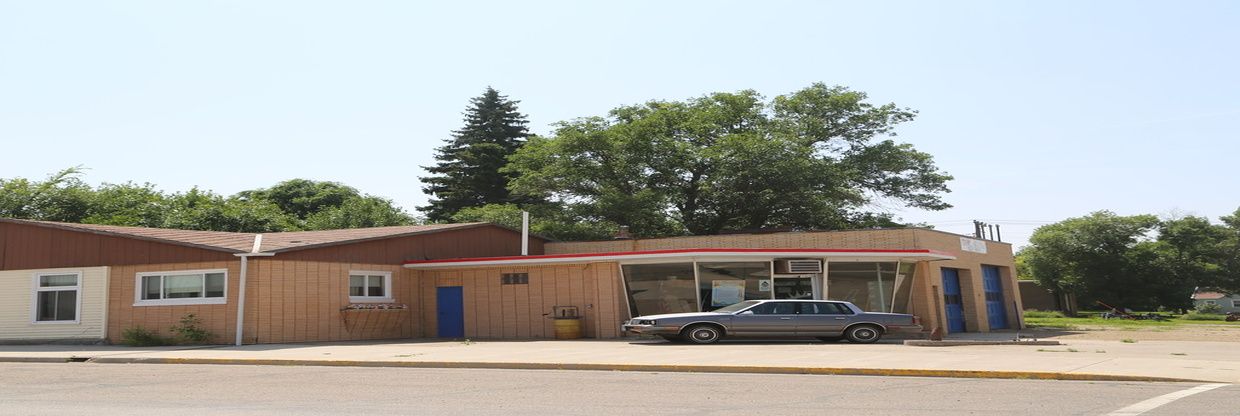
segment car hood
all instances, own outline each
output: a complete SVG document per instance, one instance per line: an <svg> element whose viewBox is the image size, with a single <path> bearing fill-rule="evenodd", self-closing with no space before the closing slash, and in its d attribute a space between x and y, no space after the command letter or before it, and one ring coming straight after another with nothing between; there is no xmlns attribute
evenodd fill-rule
<svg viewBox="0 0 1240 416"><path fill-rule="evenodd" d="M646 319L655 320L664 319L687 318L713 317L725 315L730 315L729 313L707 312L691 312L689 313L676 313L670 314L648 315L635 317L634 319Z"/></svg>

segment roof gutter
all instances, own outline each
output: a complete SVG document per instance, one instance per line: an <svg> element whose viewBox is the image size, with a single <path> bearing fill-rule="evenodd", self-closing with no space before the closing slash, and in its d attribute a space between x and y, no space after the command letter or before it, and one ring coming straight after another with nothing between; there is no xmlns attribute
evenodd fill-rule
<svg viewBox="0 0 1240 416"><path fill-rule="evenodd" d="M244 309L246 298L247 275L248 269L248 261L249 257L270 257L275 255L275 253L267 253L261 252L262 238L262 234L257 234L250 252L233 254L241 259L239 285L237 304L237 311L235 337L235 346L241 346L243 341L244 313Z"/></svg>

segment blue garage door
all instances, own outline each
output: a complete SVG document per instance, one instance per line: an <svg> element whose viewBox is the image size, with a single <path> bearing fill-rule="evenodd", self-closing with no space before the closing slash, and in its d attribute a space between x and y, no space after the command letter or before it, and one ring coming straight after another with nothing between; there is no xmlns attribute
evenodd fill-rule
<svg viewBox="0 0 1240 416"><path fill-rule="evenodd" d="M983 277L983 283L985 295L988 320L991 329L1003 329L1007 328L1006 306L1004 302L1002 281L999 268L995 266L990 266L982 265Z"/></svg>
<svg viewBox="0 0 1240 416"><path fill-rule="evenodd" d="M463 294L462 287L458 286L452 287L437 287L437 314L438 336L442 338L464 338L463 317Z"/></svg>
<svg viewBox="0 0 1240 416"><path fill-rule="evenodd" d="M947 268L942 268L942 275L945 310L947 319L947 331L950 333L957 333L966 331L961 291L958 270Z"/></svg>

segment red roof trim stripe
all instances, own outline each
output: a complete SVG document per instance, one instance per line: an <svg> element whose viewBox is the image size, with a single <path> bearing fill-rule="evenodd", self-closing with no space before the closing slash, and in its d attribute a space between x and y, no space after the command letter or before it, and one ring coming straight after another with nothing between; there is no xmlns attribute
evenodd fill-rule
<svg viewBox="0 0 1240 416"><path fill-rule="evenodd" d="M584 253L541 255L488 257L423 260L416 260L404 261L404 265L419 264L443 264L490 261L543 260L580 258L585 259L601 257L628 256L667 254L699 254L722 253L769 253L774 254L794 252L799 253L847 254L852 253L885 254L930 254L954 257L954 255L943 251L924 249L905 250L887 249L819 249L797 248L697 248L695 249L674 249L620 252Z"/></svg>

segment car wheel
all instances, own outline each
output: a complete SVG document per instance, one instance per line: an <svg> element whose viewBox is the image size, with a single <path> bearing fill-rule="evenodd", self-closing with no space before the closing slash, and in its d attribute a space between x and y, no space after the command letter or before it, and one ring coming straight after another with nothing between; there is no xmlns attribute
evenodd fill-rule
<svg viewBox="0 0 1240 416"><path fill-rule="evenodd" d="M829 343L833 343L841 341L844 337L834 336L825 336L823 337L815 337L819 340L823 342Z"/></svg>
<svg viewBox="0 0 1240 416"><path fill-rule="evenodd" d="M711 325L696 325L686 329L682 334L683 338L695 344L709 344L717 342L722 336L722 332L718 327Z"/></svg>
<svg viewBox="0 0 1240 416"><path fill-rule="evenodd" d="M850 342L867 344L877 342L881 337L881 329L872 325L858 325L849 328L846 332L846 336Z"/></svg>
<svg viewBox="0 0 1240 416"><path fill-rule="evenodd" d="M684 339L677 335L661 335L659 336L669 342L676 343L684 341L682 340Z"/></svg>

